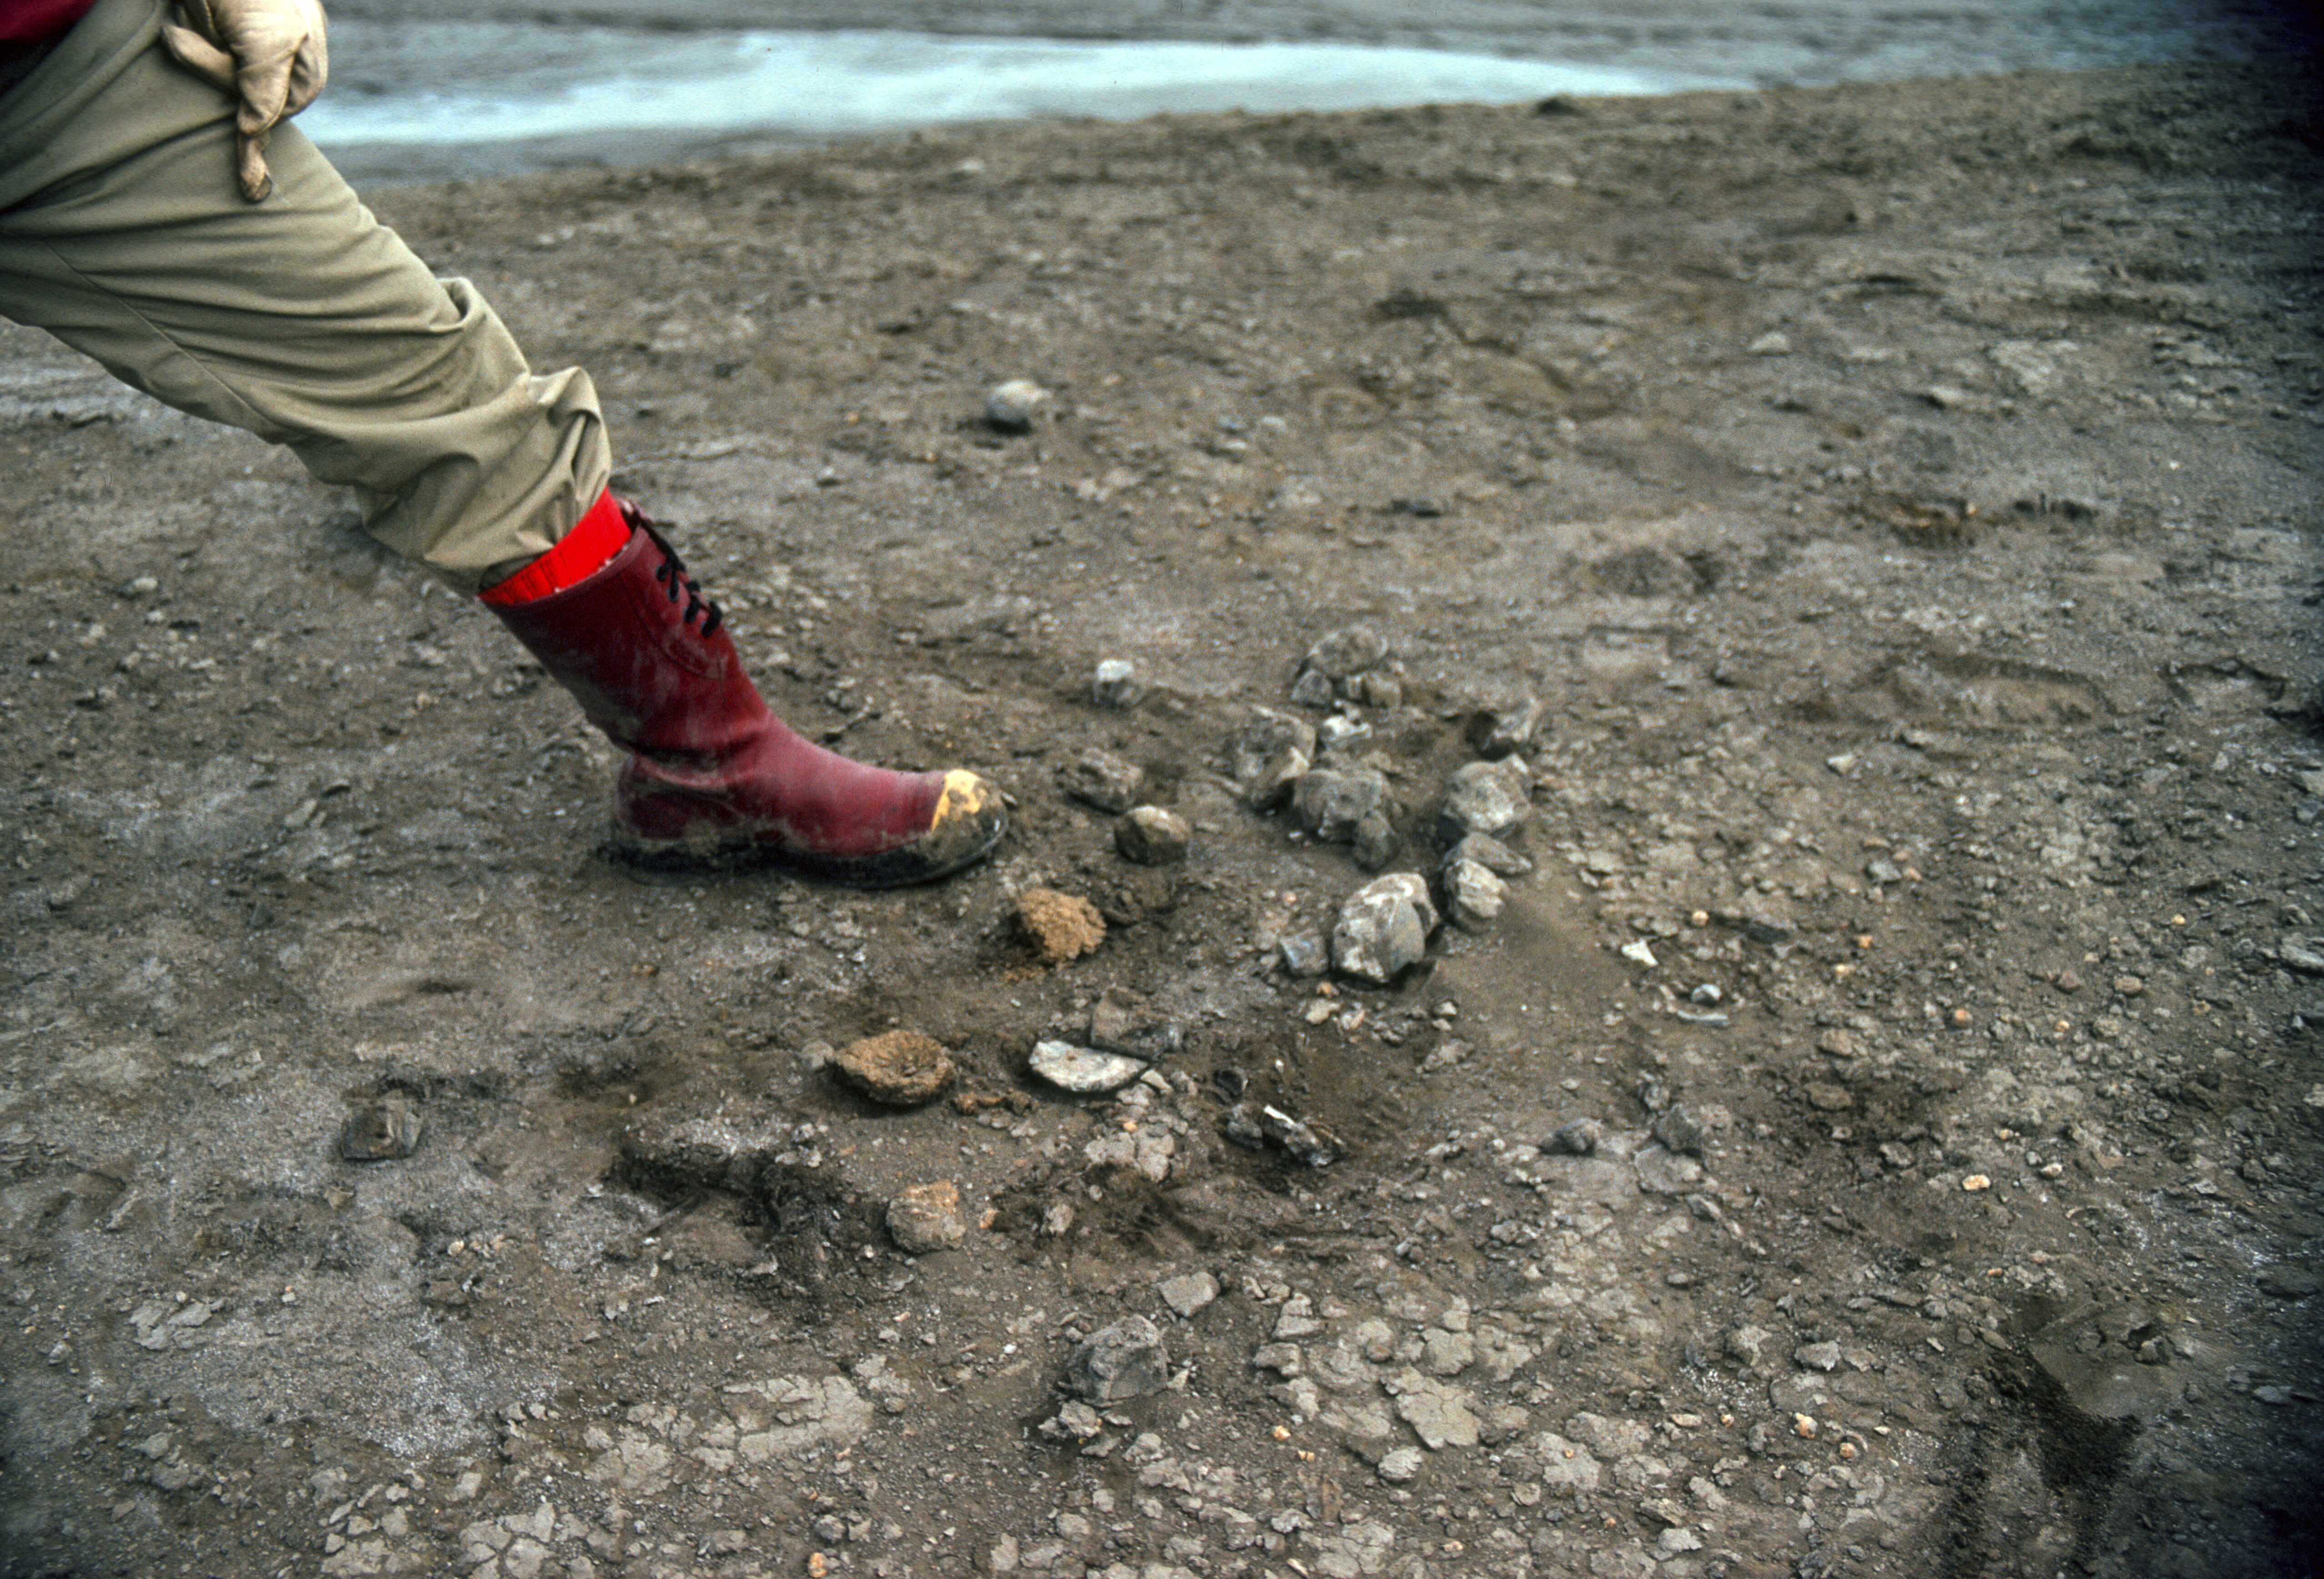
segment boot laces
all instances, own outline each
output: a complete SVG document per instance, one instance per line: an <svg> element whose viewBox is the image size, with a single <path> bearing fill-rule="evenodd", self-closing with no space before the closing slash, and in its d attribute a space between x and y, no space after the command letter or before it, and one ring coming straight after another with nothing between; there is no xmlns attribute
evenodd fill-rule
<svg viewBox="0 0 2324 1579"><path fill-rule="evenodd" d="M677 605L683 591L686 605L681 614L681 623L690 625L697 614L703 616L699 634L706 638L715 633L723 620L723 613L717 605L703 595L698 586L687 574L677 553L666 544L659 544L665 556L654 573L655 578L666 586L669 602Z"/></svg>

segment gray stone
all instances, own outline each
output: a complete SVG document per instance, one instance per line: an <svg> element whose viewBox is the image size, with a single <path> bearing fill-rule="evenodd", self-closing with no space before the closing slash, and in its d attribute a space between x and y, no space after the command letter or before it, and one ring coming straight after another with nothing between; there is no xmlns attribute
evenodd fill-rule
<svg viewBox="0 0 2324 1579"><path fill-rule="evenodd" d="M1841 1347L1835 1340L1801 1344L1794 1353L1794 1361L1803 1369L1829 1373L1837 1370L1841 1361Z"/></svg>
<svg viewBox="0 0 2324 1579"><path fill-rule="evenodd" d="M1654 1140L1673 1153L1701 1155L1705 1142L1705 1129L1699 1117L1685 1105L1674 1105L1659 1114L1653 1122L1650 1132Z"/></svg>
<svg viewBox="0 0 2324 1579"><path fill-rule="evenodd" d="M1169 1382L1169 1358L1158 1329L1150 1319L1132 1315L1091 1334L1072 1351L1065 1362L1065 1385L1092 1404L1105 1405L1161 1391Z"/></svg>
<svg viewBox="0 0 2324 1579"><path fill-rule="evenodd" d="M1148 1066L1148 1061L1117 1053L1082 1048L1065 1042L1045 1039L1036 1043L1028 1064L1033 1073L1061 1089L1086 1095L1116 1090L1136 1079Z"/></svg>
<svg viewBox="0 0 2324 1579"><path fill-rule="evenodd" d="M1763 1366L1766 1349L1773 1340L1773 1334L1766 1329L1753 1325L1742 1325L1729 1330L1722 1343L1726 1353L1747 1367L1757 1370Z"/></svg>
<svg viewBox="0 0 2324 1579"><path fill-rule="evenodd" d="M1465 930L1482 930L1499 916L1507 896L1508 884L1489 869L1478 862L1462 860L1448 863L1443 875L1449 919Z"/></svg>
<svg viewBox="0 0 2324 1579"><path fill-rule="evenodd" d="M1794 928L1787 921L1766 911L1720 909L1711 911L1711 919L1720 926L1741 933L1748 940L1769 946L1789 942L1794 935Z"/></svg>
<svg viewBox="0 0 2324 1579"><path fill-rule="evenodd" d="M1397 1375L1391 1385L1397 1396L1397 1413L1432 1452L1449 1446L1469 1447L1478 1445L1481 1423L1472 1408L1475 1399L1469 1390L1425 1375L1408 1368Z"/></svg>
<svg viewBox="0 0 2324 1579"><path fill-rule="evenodd" d="M1341 715L1334 715L1319 721L1316 731L1317 751L1319 757L1327 757L1333 753L1351 752L1370 742L1376 733L1370 723Z"/></svg>
<svg viewBox="0 0 2324 1579"><path fill-rule="evenodd" d="M1704 1171L1701 1163L1694 1159L1654 1145L1641 1150L1633 1160L1633 1168L1638 1187L1646 1193L1666 1196L1683 1197L1700 1192Z"/></svg>
<svg viewBox="0 0 2324 1579"><path fill-rule="evenodd" d="M1497 760L1529 747L1537 732L1544 708L1538 698L1526 693L1508 705L1473 716L1468 737L1480 756Z"/></svg>
<svg viewBox="0 0 2324 1579"><path fill-rule="evenodd" d="M1180 1317L1190 1319L1216 1300L1221 1290L1217 1279L1206 1270L1185 1274L1162 1280L1157 1286L1157 1291L1167 1305Z"/></svg>
<svg viewBox="0 0 2324 1579"><path fill-rule="evenodd" d="M1543 1466L1542 1477L1545 1486L1552 1491L1571 1495L1599 1491L1604 1474L1600 1462L1586 1447L1554 1433L1544 1432L1535 1438L1536 1453Z"/></svg>
<svg viewBox="0 0 2324 1579"><path fill-rule="evenodd" d="M1137 1174L1157 1185L1168 1178L1177 1144L1176 1136L1162 1124L1148 1123L1132 1130L1108 1127L1083 1147L1083 1154L1093 1171L1115 1168Z"/></svg>
<svg viewBox="0 0 2324 1579"><path fill-rule="evenodd" d="M1268 708L1253 707L1248 719L1239 727L1228 743L1229 765L1232 777L1240 783L1248 783L1267 764L1289 750L1311 759L1316 753L1316 734L1313 725L1297 716Z"/></svg>
<svg viewBox="0 0 2324 1579"><path fill-rule="evenodd" d="M1403 873L1379 877L1355 892L1342 906L1333 933L1332 950L1334 965L1347 974L1384 985L1425 956L1427 939L1437 925L1437 915L1428 897L1426 882L1416 873Z"/></svg>
<svg viewBox="0 0 2324 1579"><path fill-rule="evenodd" d="M1114 753L1094 749L1084 753L1059 773L1060 787L1067 796L1104 811L1119 814L1129 810L1137 801L1145 777L1142 769Z"/></svg>
<svg viewBox="0 0 2324 1579"><path fill-rule="evenodd" d="M1103 1420L1090 1405L1078 1399L1071 1399L1063 1405L1056 1415L1039 1427L1043 1434L1054 1439L1088 1440L1100 1435L1103 1428Z"/></svg>
<svg viewBox="0 0 2324 1579"><path fill-rule="evenodd" d="M1311 1121L1301 1120L1271 1106L1263 1106L1259 1114L1259 1124L1264 1139L1281 1148L1296 1160L1311 1167L1326 1166L1346 1155L1349 1148L1335 1134Z"/></svg>
<svg viewBox="0 0 2324 1579"><path fill-rule="evenodd" d="M338 1144L342 1157L352 1161L398 1159L410 1157L420 1142L424 1123L414 1100L405 1093L392 1092L355 1103L343 1128Z"/></svg>
<svg viewBox="0 0 2324 1579"><path fill-rule="evenodd" d="M1351 843L1351 857L1359 867L1367 871L1378 871L1393 862L1401 848L1401 842L1384 806L1367 812L1357 823Z"/></svg>
<svg viewBox="0 0 2324 1579"><path fill-rule="evenodd" d="M1109 987L1091 1011L1089 1046L1101 1050L1151 1061L1173 1056L1181 1049L1184 1040L1183 1028L1135 993L1118 986Z"/></svg>
<svg viewBox="0 0 2324 1579"><path fill-rule="evenodd" d="M1449 780L1439 816L1439 837L1448 845L1474 832L1501 840L1522 826L1530 815L1530 773L1519 758L1508 757L1497 762L1471 762L1455 771Z"/></svg>
<svg viewBox="0 0 2324 1579"><path fill-rule="evenodd" d="M1544 1143L1543 1150L1552 1153L1587 1157L1595 1153L1603 1138L1603 1126L1595 1119L1583 1118L1572 1121L1559 1128Z"/></svg>
<svg viewBox="0 0 2324 1579"><path fill-rule="evenodd" d="M2279 941L2276 953L2278 960L2288 968L2306 974L2324 975L2324 938L2310 937L2286 937Z"/></svg>
<svg viewBox="0 0 2324 1579"><path fill-rule="evenodd" d="M1418 1476L1425 1461L1419 1449L1407 1446L1393 1450L1381 1458L1376 1470L1381 1479L1394 1484L1408 1483Z"/></svg>
<svg viewBox="0 0 2324 1579"><path fill-rule="evenodd" d="M1289 693L1290 699L1297 705L1319 710L1331 707L1338 699L1333 681L1320 671L1306 669L1295 679Z"/></svg>
<svg viewBox="0 0 2324 1579"><path fill-rule="evenodd" d="M1367 625L1354 624L1331 632L1315 642L1305 657L1304 667L1335 681L1370 670L1388 660L1390 644L1379 632Z"/></svg>
<svg viewBox="0 0 2324 1579"><path fill-rule="evenodd" d="M1092 684L1092 700L1097 706L1123 709L1134 705L1144 692L1137 679L1134 666L1126 660L1108 659L1096 664Z"/></svg>
<svg viewBox="0 0 2324 1579"><path fill-rule="evenodd" d="M1296 825L1319 840L1329 843L1353 842L1366 816L1384 810L1388 790L1386 779L1376 771L1317 769L1302 775L1294 786L1291 799Z"/></svg>
<svg viewBox="0 0 2324 1579"><path fill-rule="evenodd" d="M1461 861L1475 862L1501 878L1514 878L1530 873L1534 869L1534 862L1489 835L1471 833L1459 839L1447 853L1445 859L1447 866Z"/></svg>
<svg viewBox="0 0 2324 1579"><path fill-rule="evenodd" d="M957 1187L946 1180L909 1187L890 1200L886 1214L886 1225L898 1248L915 1255L957 1248L965 1240L967 1229L960 1211L960 1196Z"/></svg>
<svg viewBox="0 0 2324 1579"><path fill-rule="evenodd" d="M1323 939L1314 935L1303 935L1280 940L1279 948L1283 965L1286 972L1296 978L1310 979L1323 974L1329 967L1329 958Z"/></svg>
<svg viewBox="0 0 2324 1579"><path fill-rule="evenodd" d="M1298 780L1309 772L1312 760L1306 752L1286 745L1245 780L1246 801L1254 810L1266 811L1281 805L1290 798Z"/></svg>
<svg viewBox="0 0 2324 1579"><path fill-rule="evenodd" d="M1162 808L1148 805L1134 808L1114 826L1114 841L1120 854L1135 863L1154 867L1185 862L1191 844L1191 829L1184 818Z"/></svg>

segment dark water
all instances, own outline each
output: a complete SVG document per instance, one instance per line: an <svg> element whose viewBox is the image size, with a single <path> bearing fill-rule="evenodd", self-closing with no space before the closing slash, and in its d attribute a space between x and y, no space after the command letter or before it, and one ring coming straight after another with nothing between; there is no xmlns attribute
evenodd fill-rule
<svg viewBox="0 0 2324 1579"><path fill-rule="evenodd" d="M1425 7L1369 0L1129 0L1111 5L1051 0L941 6L912 0L830 7L793 0L585 0L543 23L522 0L363 0L334 8L332 88L301 123L355 178L368 185L583 163L630 163L937 125L1034 116L1130 118L1167 111L1338 109L1430 102L1517 102L1556 93L1620 94L2076 69L2148 61L2239 59L2315 47L2306 7L2250 0L2085 0L2055 4L1977 0L1909 5L1803 0L1751 5L1694 0L1551 3L1547 0L1442 0Z"/></svg>

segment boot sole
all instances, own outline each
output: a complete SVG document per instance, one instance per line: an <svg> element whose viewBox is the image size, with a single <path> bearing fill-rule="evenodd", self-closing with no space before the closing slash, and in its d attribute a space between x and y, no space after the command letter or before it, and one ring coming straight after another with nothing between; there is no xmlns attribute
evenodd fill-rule
<svg viewBox="0 0 2324 1579"><path fill-rule="evenodd" d="M997 845L1008 827L1006 814L996 803L990 822L964 844L941 853L918 845L862 856L830 856L796 851L776 842L742 838L712 842L644 840L618 829L608 844L608 854L628 864L653 871L709 873L779 869L838 886L871 890L912 886L942 879L985 858Z"/></svg>

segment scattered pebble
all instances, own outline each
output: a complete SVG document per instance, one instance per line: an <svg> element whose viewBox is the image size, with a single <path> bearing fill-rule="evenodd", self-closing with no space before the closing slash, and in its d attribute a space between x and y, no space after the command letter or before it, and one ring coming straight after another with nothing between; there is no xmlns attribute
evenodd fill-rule
<svg viewBox="0 0 2324 1579"><path fill-rule="evenodd" d="M1553 1132L1544 1143L1543 1150L1553 1153L1585 1157L1591 1156L1598 1150L1604 1135L1603 1125L1594 1119L1582 1118L1569 1122Z"/></svg>
<svg viewBox="0 0 2324 1579"><path fill-rule="evenodd" d="M908 1253L916 1255L958 1248L966 1239L967 1228L960 1210L961 1199L957 1187L947 1180L908 1187L891 1199L886 1212L886 1227L897 1246Z"/></svg>
<svg viewBox="0 0 2324 1579"><path fill-rule="evenodd" d="M1992 1182L1988 1176L1981 1174L1971 1174L1963 1177L1960 1182L1961 1189L1968 1192L1976 1192L1990 1189Z"/></svg>
<svg viewBox="0 0 2324 1579"><path fill-rule="evenodd" d="M1508 884L1487 866L1475 861L1462 860L1449 863L1443 873L1447 910L1452 920L1465 930L1481 931L1500 915L1508 891Z"/></svg>
<svg viewBox="0 0 2324 1579"><path fill-rule="evenodd" d="M1217 1279L1208 1271L1196 1271L1163 1279L1157 1286L1157 1291L1169 1308L1181 1318L1190 1319L1215 1301L1221 1291Z"/></svg>
<svg viewBox="0 0 2324 1579"><path fill-rule="evenodd" d="M1504 706L1472 716L1469 732L1470 743L1480 756L1492 761L1532 747L1545 710L1539 698L1528 693Z"/></svg>
<svg viewBox="0 0 2324 1579"><path fill-rule="evenodd" d="M985 397L984 412L986 422L997 430L1012 433L1029 431L1038 411L1053 399L1048 391L1031 380L1011 379L993 387Z"/></svg>
<svg viewBox="0 0 2324 1579"><path fill-rule="evenodd" d="M1358 890L1342 907L1332 937L1332 958L1336 968L1349 975L1386 985L1425 956L1427 940L1438 924L1438 914L1429 898L1426 882L1416 873L1403 873L1383 876Z"/></svg>
<svg viewBox="0 0 2324 1579"><path fill-rule="evenodd" d="M834 1054L829 1067L846 1082L873 1100L894 1107L916 1106L933 1100L949 1087L955 1075L954 1065L947 1050L932 1037L916 1030L898 1030L852 1042Z"/></svg>
<svg viewBox="0 0 2324 1579"><path fill-rule="evenodd" d="M1128 1085L1150 1067L1146 1060L1076 1046L1063 1041L1045 1039L1036 1043L1028 1063L1032 1072L1052 1085L1067 1091L1085 1094L1102 1094Z"/></svg>
<svg viewBox="0 0 2324 1579"><path fill-rule="evenodd" d="M340 1139L340 1155L351 1161L401 1159L411 1156L416 1150L422 1136L423 1120L412 1097L399 1091L358 1102L346 1122Z"/></svg>
<svg viewBox="0 0 2324 1579"><path fill-rule="evenodd" d="M1096 949L1107 932L1104 919L1088 900L1048 888L1027 889L1017 900L1018 925L1045 965L1061 965Z"/></svg>
<svg viewBox="0 0 2324 1579"><path fill-rule="evenodd" d="M1701 1156L1705 1141L1705 1128L1698 1115L1683 1104L1671 1106L1655 1117L1650 1128L1651 1137L1671 1153Z"/></svg>
<svg viewBox="0 0 2324 1579"><path fill-rule="evenodd" d="M1132 1315L1099 1330L1077 1344L1065 1360L1065 1386L1090 1403L1103 1406L1160 1391L1169 1381L1169 1358L1159 1330L1148 1317Z"/></svg>
<svg viewBox="0 0 2324 1579"><path fill-rule="evenodd" d="M1393 1484L1407 1484L1418 1476L1425 1462L1420 1449L1409 1445L1395 1449L1383 1456L1377 1466L1377 1472L1380 1479Z"/></svg>
<svg viewBox="0 0 2324 1579"><path fill-rule="evenodd" d="M1178 863L1186 859L1191 843L1191 828L1185 819L1163 808L1147 805L1133 808L1114 825L1113 834L1116 849L1124 858L1143 865L1157 866Z"/></svg>
<svg viewBox="0 0 2324 1579"><path fill-rule="evenodd" d="M1353 843L1368 817L1383 813L1389 795L1386 778L1370 769L1342 770L1316 769L1305 773L1293 787L1291 799L1295 823L1317 840L1327 843Z"/></svg>
<svg viewBox="0 0 2324 1579"><path fill-rule="evenodd" d="M1114 753L1094 749L1086 752L1058 771L1060 789L1070 798L1114 815L1125 812L1137 803L1145 778L1143 769Z"/></svg>
<svg viewBox="0 0 2324 1579"><path fill-rule="evenodd" d="M1482 833L1471 833L1459 839L1446 854L1445 863L1448 867L1456 862L1468 861L1480 864L1495 874L1505 879L1526 875L1534 870L1534 863L1499 840Z"/></svg>
<svg viewBox="0 0 2324 1579"><path fill-rule="evenodd" d="M1096 1048L1150 1062L1175 1055L1184 1043L1184 1028L1180 1023L1158 1011L1139 995L1118 986L1109 986L1091 1011L1089 1045Z"/></svg>
<svg viewBox="0 0 2324 1579"><path fill-rule="evenodd" d="M1311 1121L1298 1119L1273 1106L1261 1108L1259 1120L1265 1138L1296 1160L1309 1167L1326 1167L1348 1154L1346 1145L1335 1134Z"/></svg>
<svg viewBox="0 0 2324 1579"><path fill-rule="evenodd" d="M1310 979L1322 975L1329 967L1329 956L1323 938L1312 935L1302 935L1282 939L1277 946L1285 970L1295 978Z"/></svg>
<svg viewBox="0 0 2324 1579"><path fill-rule="evenodd" d="M1530 771L1519 757L1508 756L1496 761L1471 762L1455 771L1448 782L1439 817L1439 836L1447 845L1477 832L1502 841L1522 826L1530 816Z"/></svg>
<svg viewBox="0 0 2324 1579"><path fill-rule="evenodd" d="M1096 664L1092 685L1092 700L1097 706L1113 708L1124 708L1133 706L1142 695L1143 688L1137 682L1134 666L1126 660L1108 659Z"/></svg>
<svg viewBox="0 0 2324 1579"><path fill-rule="evenodd" d="M1391 648L1385 636L1370 625L1357 624L1334 630L1318 640L1305 656L1304 668L1336 681L1374 669L1388 659Z"/></svg>

